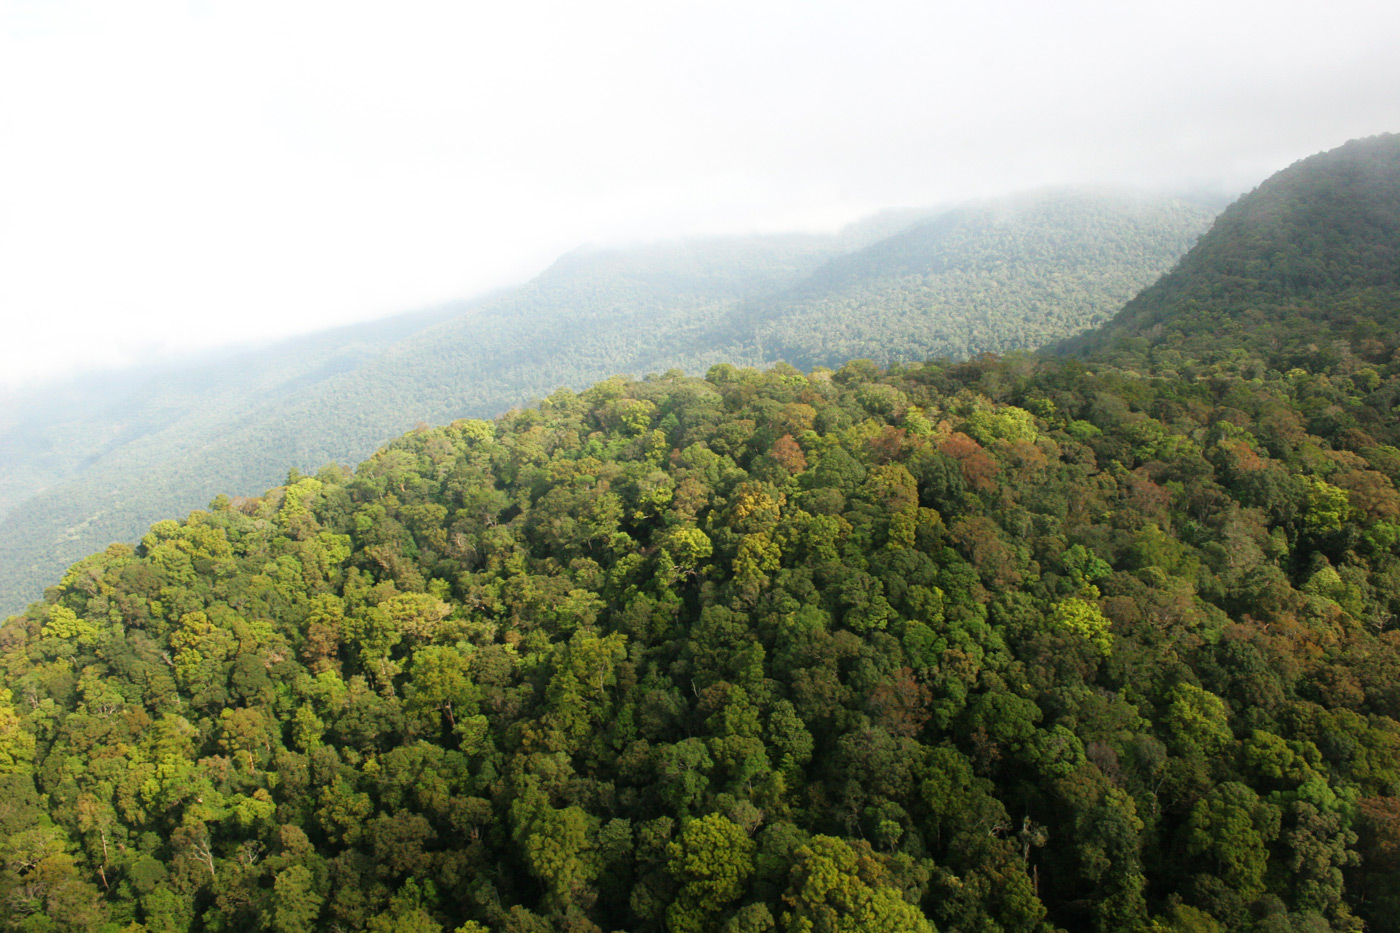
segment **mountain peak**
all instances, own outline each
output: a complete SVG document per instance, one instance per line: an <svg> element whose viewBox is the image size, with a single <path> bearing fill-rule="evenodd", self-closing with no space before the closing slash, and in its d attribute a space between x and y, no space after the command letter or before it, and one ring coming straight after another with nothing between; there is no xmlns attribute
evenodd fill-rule
<svg viewBox="0 0 1400 933"><path fill-rule="evenodd" d="M1064 344L1071 352L1135 352L1164 348L1208 360L1245 345L1275 365L1297 364L1306 348L1382 328L1392 333L1400 308L1400 134L1383 134L1353 141L1299 161L1272 176L1226 209L1179 265L1133 300L1106 327Z"/></svg>

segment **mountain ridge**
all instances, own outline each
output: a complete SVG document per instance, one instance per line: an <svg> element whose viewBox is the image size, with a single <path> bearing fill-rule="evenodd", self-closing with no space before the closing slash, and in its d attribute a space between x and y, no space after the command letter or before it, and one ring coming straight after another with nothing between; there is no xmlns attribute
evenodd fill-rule
<svg viewBox="0 0 1400 933"><path fill-rule="evenodd" d="M1366 339L1368 331L1392 329L1400 297L1400 134L1379 134L1300 160L1270 177L1225 210L1181 263L1132 300L1108 326L1064 341L1061 349L1079 355L1149 352L1159 346L1206 360L1216 358L1222 346L1245 349L1288 369L1288 355L1305 356L1309 344L1329 343L1335 337Z"/></svg>
<svg viewBox="0 0 1400 933"><path fill-rule="evenodd" d="M1009 299L1046 283L1028 278L1000 290L985 277L975 286L982 299L973 319L954 310L957 285L936 301L893 279L881 287L901 300L899 315L880 318L844 301L775 304L782 295L843 253L869 249L926 219L921 212L877 216L835 235L781 235L677 241L629 250L575 250L525 285L460 308L460 313L410 331L354 360L339 350L305 371L296 344L283 351L288 377L266 380L257 394L239 394L248 381L205 385L218 371L207 367L180 376L195 383L181 415L164 420L162 429L94 462L84 472L8 508L0 526L0 607L17 609L66 564L113 540L135 540L157 518L203 504L219 492L254 494L279 480L290 467L310 472L329 462L355 462L417 422L440 423L464 416L489 417L568 385L578 389L617 372L703 371L715 363L762 364L788 356L805 365L839 365L852 356L907 359L1024 347L1064 333L1123 300L1174 259L1206 221L1207 212L1158 197L1159 213L1149 256L1107 256L1104 265L1133 271L1079 284L1060 319L1025 328L1010 321L990 330L977 319L1029 312ZM94 438L111 436L114 418L91 424L77 422L48 442L57 450L87 450ZM1131 211L1117 209L1125 194L1079 194L1079 216L1102 210L1130 225ZM1088 226L1072 241L1087 252ZM878 255L865 266L872 276L880 270Z"/></svg>

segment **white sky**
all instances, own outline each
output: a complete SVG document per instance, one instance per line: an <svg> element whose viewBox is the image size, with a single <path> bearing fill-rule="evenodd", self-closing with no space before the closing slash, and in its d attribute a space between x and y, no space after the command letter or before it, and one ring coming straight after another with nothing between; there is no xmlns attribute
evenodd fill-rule
<svg viewBox="0 0 1400 933"><path fill-rule="evenodd" d="M573 246L677 234L830 228L872 210L1065 182L1252 185L1293 160L1362 135L1400 129L1400 4L1383 0L1131 3L1115 2L762 2L396 2L0 0L0 387L193 347L295 333L417 308L525 279Z"/></svg>

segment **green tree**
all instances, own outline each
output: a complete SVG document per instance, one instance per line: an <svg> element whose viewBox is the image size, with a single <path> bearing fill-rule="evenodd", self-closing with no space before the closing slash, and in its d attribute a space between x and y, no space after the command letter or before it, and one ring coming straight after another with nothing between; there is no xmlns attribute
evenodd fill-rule
<svg viewBox="0 0 1400 933"><path fill-rule="evenodd" d="M809 844L798 849L789 887L784 899L789 908L783 915L783 928L792 933L934 933L934 926L916 907L905 900L899 890L890 884L885 870L863 842L852 844L833 837L815 836Z"/></svg>

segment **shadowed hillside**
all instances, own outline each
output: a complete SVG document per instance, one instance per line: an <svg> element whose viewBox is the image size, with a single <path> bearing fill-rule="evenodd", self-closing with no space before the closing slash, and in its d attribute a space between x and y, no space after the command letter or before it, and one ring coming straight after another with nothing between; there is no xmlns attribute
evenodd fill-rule
<svg viewBox="0 0 1400 933"><path fill-rule="evenodd" d="M1371 362L1387 361L1398 343L1395 324L1400 307L1400 135L1390 134L1359 140L1303 160L1276 174L1224 211L1201 241L1174 270L1131 302L1109 326L1066 342L1067 351L1126 361L1136 357L1168 366L1184 356L1205 363L1248 356L1271 368L1326 367L1353 355Z"/></svg>

